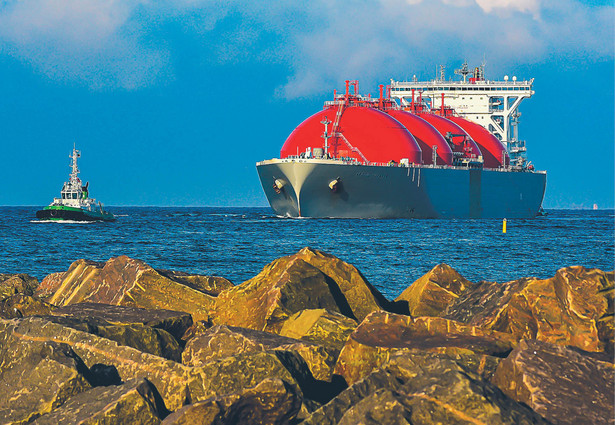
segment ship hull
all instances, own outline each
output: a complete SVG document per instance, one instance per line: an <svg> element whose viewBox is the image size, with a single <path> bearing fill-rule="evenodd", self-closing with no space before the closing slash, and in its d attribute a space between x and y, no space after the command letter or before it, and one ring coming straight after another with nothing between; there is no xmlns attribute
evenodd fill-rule
<svg viewBox="0 0 615 425"><path fill-rule="evenodd" d="M115 221L116 219L114 215L106 211L95 211L97 210L90 211L77 208L61 206L50 206L36 212L36 216L39 220L58 221Z"/></svg>
<svg viewBox="0 0 615 425"><path fill-rule="evenodd" d="M534 218L541 208L546 186L546 173L542 172L452 167L411 166L407 167L350 164L327 160L269 160L257 164L257 169L264 191L273 210L280 216L297 217L368 218ZM331 184L337 182L333 190Z"/></svg>

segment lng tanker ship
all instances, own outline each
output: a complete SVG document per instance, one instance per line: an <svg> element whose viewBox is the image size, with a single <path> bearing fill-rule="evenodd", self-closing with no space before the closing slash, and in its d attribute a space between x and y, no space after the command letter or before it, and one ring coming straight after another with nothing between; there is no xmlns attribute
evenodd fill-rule
<svg viewBox="0 0 615 425"><path fill-rule="evenodd" d="M385 97L382 84L378 99L358 95L358 81L346 81L345 94L334 93L333 101L325 102L323 110L309 117L292 132L281 149L280 157L256 163L263 189L273 210L280 216L297 217L399 218L529 218L540 213L546 185L546 171L536 171L526 157L525 142L518 140L518 106L523 99L531 97L533 80L489 81L484 79L484 65L470 71L465 63L456 73L463 77L459 80L446 80L442 66L438 77L431 81L391 81Z"/></svg>

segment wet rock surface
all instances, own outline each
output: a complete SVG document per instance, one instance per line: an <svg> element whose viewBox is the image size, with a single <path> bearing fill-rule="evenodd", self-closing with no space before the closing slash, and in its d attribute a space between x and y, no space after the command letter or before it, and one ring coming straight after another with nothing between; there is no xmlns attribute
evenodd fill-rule
<svg viewBox="0 0 615 425"><path fill-rule="evenodd" d="M308 248L270 263L254 278L235 286L225 278L154 269L141 261L121 256L102 263L78 259L67 271L49 275L41 283L25 274L1 274L0 282L0 424L124 424L299 424L542 424L613 423L613 298L615 290L613 273L573 266L560 270L550 279L526 278L507 283L469 282L446 264L438 265L411 285L393 303L385 299L355 267L331 255Z"/></svg>
<svg viewBox="0 0 615 425"><path fill-rule="evenodd" d="M615 424L615 410L614 371L613 364L600 361L564 347L535 340L523 340L511 354L500 363L492 380L502 391L518 402L524 403L555 424L570 425L579 423L581 417L585 423L597 424Z"/></svg>

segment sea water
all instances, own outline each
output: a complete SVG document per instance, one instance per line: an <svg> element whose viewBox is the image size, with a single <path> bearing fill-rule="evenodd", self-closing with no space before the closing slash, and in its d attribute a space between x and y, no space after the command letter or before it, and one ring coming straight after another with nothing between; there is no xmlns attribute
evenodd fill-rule
<svg viewBox="0 0 615 425"><path fill-rule="evenodd" d="M371 283L391 300L410 284L439 263L448 263L471 281L485 280L503 282L529 276L549 278L561 267L580 265L609 271L614 269L614 210L549 210L547 216L530 219L508 219L506 234L502 233L502 220L330 219L293 219L276 217L270 208L202 208L108 207L118 217L114 223L78 223L40 222L35 219L36 207L0 207L0 273L27 273L41 279L51 272L66 271L72 262L81 258L99 261L122 255L142 260L155 268L222 276L237 284L254 276L267 264L277 258L294 253L306 246L330 253L356 266Z"/></svg>

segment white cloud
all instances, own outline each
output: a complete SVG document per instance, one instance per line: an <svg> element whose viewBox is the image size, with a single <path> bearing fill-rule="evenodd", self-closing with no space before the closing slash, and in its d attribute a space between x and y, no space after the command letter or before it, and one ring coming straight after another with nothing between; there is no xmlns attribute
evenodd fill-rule
<svg viewBox="0 0 615 425"><path fill-rule="evenodd" d="M493 72L502 71L512 64L529 64L555 57L591 60L613 59L613 6L590 7L575 0L320 0L301 4L292 0L269 2L229 0L184 0L151 2L147 0L10 0L0 3L0 54L8 54L30 64L53 79L84 84L94 88L114 88L137 89L172 77L177 45L170 27L197 41L194 56L202 59L206 66L222 63L237 63L245 60L282 63L291 71L278 92L289 98L328 92L345 79L360 78L363 84L372 87L390 77L399 78L412 77L406 73L432 73L436 64L458 62L465 59L477 64L485 55Z"/></svg>
<svg viewBox="0 0 615 425"><path fill-rule="evenodd" d="M537 15L540 6L538 0L476 0L476 2L486 13L490 13L494 11L501 10L517 11Z"/></svg>
<svg viewBox="0 0 615 425"><path fill-rule="evenodd" d="M357 24L355 31L341 15L329 14L330 20L318 30L318 34L301 34L297 37L303 56L293 63L295 73L285 87L287 97L308 95L320 87L329 87L347 78L358 78L372 86L389 78L411 78L413 73L423 76L433 76L435 65L453 62L457 65L464 59L478 65L485 56L488 62L488 71L492 77L501 77L509 67L551 60L556 56L566 61L584 60L595 61L613 57L613 7L591 7L569 0L520 1L470 2L465 0L426 1L409 3L405 0L381 0L379 6L364 10L361 16L352 21Z"/></svg>

